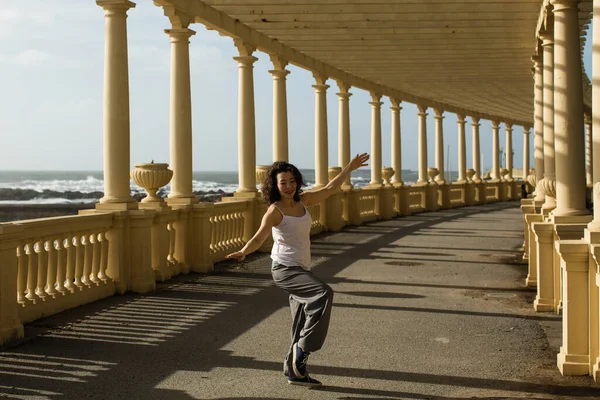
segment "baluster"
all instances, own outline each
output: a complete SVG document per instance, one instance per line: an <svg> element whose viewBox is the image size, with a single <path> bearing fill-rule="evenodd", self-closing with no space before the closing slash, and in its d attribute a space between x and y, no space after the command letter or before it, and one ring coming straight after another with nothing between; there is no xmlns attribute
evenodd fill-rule
<svg viewBox="0 0 600 400"><path fill-rule="evenodd" d="M98 236L98 240L100 241L100 260L98 274L98 278L104 282L105 282L109 279L105 273L107 268L108 262L108 242L106 239L105 232L101 232Z"/></svg>
<svg viewBox="0 0 600 400"><path fill-rule="evenodd" d="M48 267L48 262L47 241L43 240L37 243L38 263L38 267L37 286L35 290L36 295L42 299L42 300L46 300L45 284L46 286Z"/></svg>
<svg viewBox="0 0 600 400"><path fill-rule="evenodd" d="M17 301L22 304L25 304L26 300L25 297L27 278L27 274L28 268L25 262L26 259L25 252L23 245L19 244L16 250L17 252L18 267L17 274Z"/></svg>
<svg viewBox="0 0 600 400"><path fill-rule="evenodd" d="M90 243L90 233L82 236L83 258L83 262L82 283L87 286L91 286L92 282L90 279L90 276L92 268L93 246Z"/></svg>
<svg viewBox="0 0 600 400"><path fill-rule="evenodd" d="M176 261L174 257L175 245L175 230L172 222L167 224L168 238L168 253L167 258L168 264L173 265L177 262Z"/></svg>
<svg viewBox="0 0 600 400"><path fill-rule="evenodd" d="M81 290L84 286L82 282L83 269L84 257L84 249L82 245L82 234L77 234L74 238L73 243L75 247L75 255L74 278L74 285Z"/></svg>
<svg viewBox="0 0 600 400"><path fill-rule="evenodd" d="M39 299L35 292L37 285L37 279L38 257L34 247L37 242L31 241L27 243L27 247L26 252L28 261L27 286L26 295L25 297L34 303Z"/></svg>
<svg viewBox="0 0 600 400"><path fill-rule="evenodd" d="M57 273L57 257L56 242L54 238L50 238L46 244L47 257L48 265L46 283L45 289L46 293L54 298L57 293L56 289Z"/></svg>
<svg viewBox="0 0 600 400"><path fill-rule="evenodd" d="M57 239L57 266L56 289L57 291L64 295L66 294L66 289L64 285L66 277L67 261L66 247L66 239L62 236Z"/></svg>
<svg viewBox="0 0 600 400"><path fill-rule="evenodd" d="M91 238L91 242L93 249L92 254L92 267L90 277L91 281L97 284L100 282L99 275L100 259L100 255L101 249L97 234L93 234L89 237Z"/></svg>
<svg viewBox="0 0 600 400"><path fill-rule="evenodd" d="M216 216L211 216L209 218L211 229L211 239L209 247L211 252L216 252L216 248L215 244L216 240Z"/></svg>
<svg viewBox="0 0 600 400"><path fill-rule="evenodd" d="M215 236L214 240L214 244L215 252L219 252L221 250L220 243L220 232L221 222L220 224L221 219L221 215L215 215L214 220L215 218L214 231Z"/></svg>
<svg viewBox="0 0 600 400"><path fill-rule="evenodd" d="M221 251L226 250L226 214L222 214L220 217L219 238L219 246Z"/></svg>
<svg viewBox="0 0 600 400"><path fill-rule="evenodd" d="M73 242L73 237L70 233L65 240L66 258L66 272L64 285L67 290L73 292L75 287L74 284L75 258L75 250Z"/></svg>
<svg viewBox="0 0 600 400"><path fill-rule="evenodd" d="M231 213L228 212L224 217L225 220L224 225L224 234L225 238L224 243L224 247L229 250L231 246L232 232L232 230L231 225L232 227Z"/></svg>

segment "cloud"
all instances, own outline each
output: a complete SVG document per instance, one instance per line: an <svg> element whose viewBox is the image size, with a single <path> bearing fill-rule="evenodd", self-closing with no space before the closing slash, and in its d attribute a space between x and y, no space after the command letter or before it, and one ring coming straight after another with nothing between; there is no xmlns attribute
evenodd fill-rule
<svg viewBox="0 0 600 400"><path fill-rule="evenodd" d="M30 66L43 64L48 62L51 58L50 54L46 52L38 50L32 49L28 49L12 55L6 54L0 54L0 64L4 64L24 66Z"/></svg>

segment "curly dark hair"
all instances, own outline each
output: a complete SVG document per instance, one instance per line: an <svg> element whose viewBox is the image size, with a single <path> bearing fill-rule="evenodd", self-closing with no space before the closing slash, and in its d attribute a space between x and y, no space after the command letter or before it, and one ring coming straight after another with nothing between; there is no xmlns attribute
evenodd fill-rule
<svg viewBox="0 0 600 400"><path fill-rule="evenodd" d="M271 166L265 175L260 189L264 198L269 205L281 199L281 197L277 185L277 174L284 172L291 172L297 184L295 195L294 193L294 200L298 202L300 201L300 196L303 192L302 187L306 186L302 175L297 167L284 161L276 161Z"/></svg>

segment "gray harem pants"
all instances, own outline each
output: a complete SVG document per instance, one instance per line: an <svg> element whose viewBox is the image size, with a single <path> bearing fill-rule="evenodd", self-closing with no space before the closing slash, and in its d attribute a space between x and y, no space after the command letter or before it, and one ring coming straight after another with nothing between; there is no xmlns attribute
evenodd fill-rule
<svg viewBox="0 0 600 400"><path fill-rule="evenodd" d="M293 346L296 342L305 352L314 352L321 348L327 335L330 318L333 296L333 291L330 286L318 278L311 272L299 266L288 267L274 262L272 266L272 276L276 285L289 294L289 302L292 316L291 339L291 344L284 362L284 374L289 375L289 371L293 371L291 364L293 357Z"/></svg>

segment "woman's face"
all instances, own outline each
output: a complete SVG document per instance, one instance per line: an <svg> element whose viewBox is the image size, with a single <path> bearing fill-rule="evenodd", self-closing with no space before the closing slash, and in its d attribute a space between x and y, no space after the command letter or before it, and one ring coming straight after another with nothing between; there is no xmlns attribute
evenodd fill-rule
<svg viewBox="0 0 600 400"><path fill-rule="evenodd" d="M296 192L297 186L295 178L291 172L282 172L277 174L276 178L277 182L277 187L282 198L283 199L292 199Z"/></svg>

